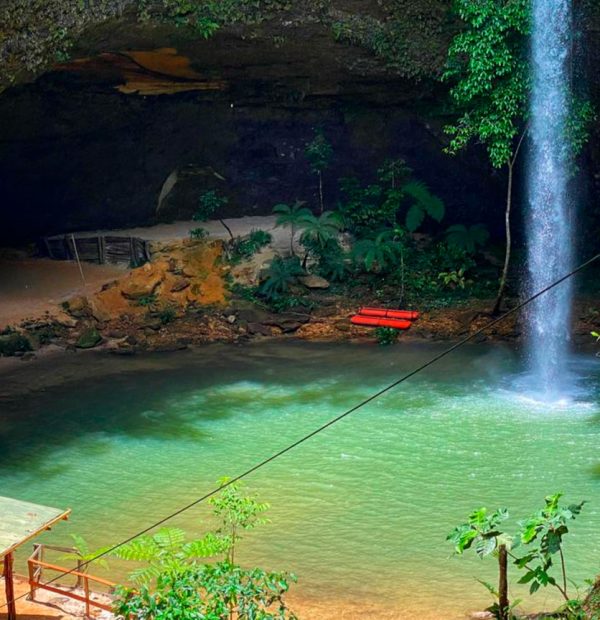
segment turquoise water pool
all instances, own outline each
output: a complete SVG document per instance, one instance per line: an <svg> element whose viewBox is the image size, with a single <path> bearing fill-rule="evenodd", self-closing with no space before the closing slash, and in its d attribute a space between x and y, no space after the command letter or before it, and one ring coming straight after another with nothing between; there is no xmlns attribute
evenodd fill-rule
<svg viewBox="0 0 600 620"><path fill-rule="evenodd" d="M248 478L248 487L271 505L270 524L250 534L240 549L239 559L298 574L297 596L326 606L372 604L365 617L382 617L377 610L388 610L390 618L434 617L459 619L468 610L487 606L489 596L472 578L494 579L493 562L453 557L444 536L475 507L509 506L513 522L538 508L547 493L563 490L569 500L587 499L589 503L567 542L571 577L580 582L600 571L600 451L599 365L594 357L573 360L583 389L576 399L555 405L538 403L521 395L520 361L512 350L498 346L472 345L461 350ZM115 542L210 490L219 477L236 474L315 428L441 350L440 345L399 345L387 348L365 345L274 343L244 347L212 346L195 352L117 359L92 380L74 377L67 383L5 402L0 420L0 494L73 509L73 519L44 536L47 542L69 543L69 532L81 533L94 547ZM209 507L199 506L172 522L198 534L210 523ZM558 600L544 591L525 604L533 610ZM122 575L125 567L114 563L112 573ZM82 364L93 363L93 358L81 356Z"/></svg>

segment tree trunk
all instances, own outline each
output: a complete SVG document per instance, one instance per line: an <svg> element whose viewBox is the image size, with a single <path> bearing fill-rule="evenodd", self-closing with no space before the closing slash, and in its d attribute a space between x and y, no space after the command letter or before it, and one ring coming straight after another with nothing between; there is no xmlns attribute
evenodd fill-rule
<svg viewBox="0 0 600 620"><path fill-rule="evenodd" d="M293 224L291 227L291 236L290 245L291 255L292 257L295 256L294 246L294 242L295 228Z"/></svg>
<svg viewBox="0 0 600 620"><path fill-rule="evenodd" d="M235 239L234 238L234 236L229 226L225 223L223 219L219 219L220 222L229 234L231 240Z"/></svg>
<svg viewBox="0 0 600 620"><path fill-rule="evenodd" d="M499 314L504 297L510 264L512 242L510 221L512 204L513 174L514 174L514 159L508 163L508 183L506 203L505 214L505 224L506 244L504 265L500 281L498 294L492 310L492 314Z"/></svg>
<svg viewBox="0 0 600 620"><path fill-rule="evenodd" d="M507 550L505 545L500 545L498 549L499 573L499 585L498 589L499 601L499 620L508 620L508 607L509 609L508 590L507 567L508 564L507 557Z"/></svg>
<svg viewBox="0 0 600 620"><path fill-rule="evenodd" d="M319 187L320 209L321 215L324 211L324 204L323 187L323 183L322 172L318 171L319 183Z"/></svg>

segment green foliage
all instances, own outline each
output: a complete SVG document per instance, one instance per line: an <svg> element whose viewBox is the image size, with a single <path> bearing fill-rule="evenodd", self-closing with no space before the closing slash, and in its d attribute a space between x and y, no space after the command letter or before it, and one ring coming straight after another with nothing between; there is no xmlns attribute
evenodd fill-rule
<svg viewBox="0 0 600 620"><path fill-rule="evenodd" d="M411 232L415 232L422 224L427 215L437 222L441 221L445 214L445 206L441 199L430 192L430 191L424 183L417 181L411 181L403 186L402 191L411 199L412 203L407 213L405 224L407 229Z"/></svg>
<svg viewBox="0 0 600 620"><path fill-rule="evenodd" d="M438 277L443 283L447 287L453 289L457 288L465 289L468 285L472 284L472 281L467 279L465 272L465 268L461 267L460 269L447 272L440 272Z"/></svg>
<svg viewBox="0 0 600 620"><path fill-rule="evenodd" d="M190 230L190 235L191 239L198 240L202 240L206 239L209 235L209 231L206 229L202 227L198 227Z"/></svg>
<svg viewBox="0 0 600 620"><path fill-rule="evenodd" d="M203 222L207 221L213 217L217 211L228 203L228 198L221 196L214 190L209 190L202 194L199 199L199 207L193 216L193 220Z"/></svg>
<svg viewBox="0 0 600 620"><path fill-rule="evenodd" d="M336 238L331 238L321 247L320 245L308 244L307 248L317 259L317 271L319 275L331 281L342 282L348 274L349 269L346 254Z"/></svg>
<svg viewBox="0 0 600 620"><path fill-rule="evenodd" d="M222 490L220 494L208 500L213 507L215 515L221 519L222 524L217 531L217 535L227 548L227 562L234 564L236 543L242 538L240 531L248 531L269 521L260 516L269 509L269 504L258 502L253 496L243 496L240 492L242 485L241 481L230 484ZM229 482L229 478L224 478L219 482L223 485Z"/></svg>
<svg viewBox="0 0 600 620"><path fill-rule="evenodd" d="M560 505L561 493L545 497L545 507L519 523L521 529L517 535L513 537L503 532L499 527L508 517L507 508L501 508L490 515L485 507L472 512L467 521L450 532L447 538L454 546L456 554L461 555L472 547L480 558L495 554L503 547L518 569L525 571L518 583L530 584L530 593L535 593L540 587L553 586L560 592L566 602L563 611L572 620L587 617L577 615L582 608L581 602L569 596L566 566L563 544L564 536L569 532L568 525L580 514L585 502L570 505L566 507ZM556 558L560 559L561 578L558 582L551 573ZM493 594L498 594L490 584L482 583ZM524 549L523 555L517 555L513 552L520 546Z"/></svg>
<svg viewBox="0 0 600 620"><path fill-rule="evenodd" d="M299 260L295 255L288 258L276 257L272 260L267 270L265 279L261 284L259 288L260 294L271 300L275 299L288 293L290 286L296 282L298 276L304 273Z"/></svg>
<svg viewBox="0 0 600 620"><path fill-rule="evenodd" d="M299 241L310 251L317 249L325 250L331 240L336 239L343 226L343 220L337 212L325 211L318 217L312 214L304 219L301 225L303 231Z"/></svg>
<svg viewBox="0 0 600 620"><path fill-rule="evenodd" d="M197 620L201 618L213 620L291 620L296 617L290 612L284 599L291 581L296 581L294 576L286 573L265 571L259 568L246 569L234 564L235 549L243 531L250 531L267 520L261 515L269 508L267 504L258 502L253 496L244 496L241 491L243 483L237 482L224 487L219 495L210 500L214 514L221 522L219 528L199 539L188 541L185 532L177 528L163 528L153 535L144 535L117 549L114 554L123 559L145 563L131 575L138 588L118 588L115 609L116 616L152 620ZM226 559L211 563L200 562L199 559L226 554ZM222 479L221 485L228 483L228 479Z"/></svg>
<svg viewBox="0 0 600 620"><path fill-rule="evenodd" d="M369 185L363 188L356 178L341 179L340 186L346 200L340 205L340 211L351 231L360 236L371 233L383 227L392 227L397 223L398 215L402 209L407 209L404 223L409 232L415 232L423 223L427 215L439 223L446 213L443 201L431 192L424 183L414 180L406 180L411 171L402 160L387 161L379 171L381 183Z"/></svg>
<svg viewBox="0 0 600 620"><path fill-rule="evenodd" d="M31 343L27 337L22 334L15 333L1 336L0 337L0 356L8 357L13 356L18 353L24 353L32 350L32 346Z"/></svg>
<svg viewBox="0 0 600 620"><path fill-rule="evenodd" d="M316 173L320 173L329 167L333 153L333 148L326 138L322 131L318 130L313 139L307 146L305 150L305 155L311 166L311 169Z"/></svg>
<svg viewBox="0 0 600 620"><path fill-rule="evenodd" d="M527 570L518 583L530 584L530 592L534 593L541 587L552 585L559 589L566 601L570 600L567 588L567 576L564 558L563 537L569 532L568 524L580 514L585 503L573 504L566 507L559 505L562 494L559 493L545 497L545 507L520 523L521 527L520 537L522 544L529 546L527 554L514 561L518 568ZM562 583L558 583L550 573L555 557L560 557L560 568L562 575Z"/></svg>
<svg viewBox="0 0 600 620"><path fill-rule="evenodd" d="M230 620L235 617L239 620L293 620L297 617L290 612L284 599L289 587L289 582L296 580L294 576L286 573L268 572L258 568L244 569L225 561L214 564L194 565L174 573L167 572L159 575L156 588L152 590L146 586L136 589L120 588L117 592L117 601L115 605L115 614L120 617L142 620L197 620L203 618L209 620Z"/></svg>
<svg viewBox="0 0 600 620"><path fill-rule="evenodd" d="M64 560L73 560L83 562L82 572L87 572L90 563L93 561L95 565L108 569L108 564L104 557L97 557L104 555L111 547L103 547L95 550L91 550L86 540L78 534L70 534L73 541L73 552L62 554L59 559Z"/></svg>
<svg viewBox="0 0 600 620"><path fill-rule="evenodd" d="M452 137L448 152L456 153L473 141L485 143L492 166L500 168L512 160L515 139L522 131L522 121L526 114L529 83L528 53L526 36L530 26L530 0L500 0L477 2L470 0L454 0L454 8L466 25L455 37L450 47L444 79L452 83L451 96L461 115L457 122L448 126L445 131Z"/></svg>
<svg viewBox="0 0 600 620"><path fill-rule="evenodd" d="M412 170L403 159L387 159L384 163L378 170L378 177L381 182L389 185L393 189L407 182L412 174Z"/></svg>
<svg viewBox="0 0 600 620"><path fill-rule="evenodd" d="M470 514L467 522L458 526L448 534L447 538L454 546L456 554L461 555L467 550L473 548L479 557L483 558L491 554L502 544L511 543L499 529L500 524L508 518L508 510L504 508L499 509L489 515L487 508L479 508Z"/></svg>
<svg viewBox="0 0 600 620"><path fill-rule="evenodd" d="M340 186L345 198L344 202L340 205L340 211L350 229L357 234L362 234L366 231L392 224L395 220L395 216L400 204L390 200L384 195L384 188L378 184L372 184L362 189L359 180L355 178L346 178L340 180Z"/></svg>
<svg viewBox="0 0 600 620"><path fill-rule="evenodd" d="M393 344L397 341L400 333L397 329L389 327L379 327L375 329L375 336L379 344L385 346Z"/></svg>
<svg viewBox="0 0 600 620"><path fill-rule="evenodd" d="M272 236L269 232L262 230L252 230L248 236L238 237L232 242L232 246L230 254L230 262L236 263L242 260L248 260L263 248L270 244L272 240Z"/></svg>
<svg viewBox="0 0 600 620"><path fill-rule="evenodd" d="M469 254L474 254L478 248L485 246L490 236L486 226L482 224L478 224L467 227L462 225L456 225L450 226L445 233L447 245L458 248Z"/></svg>
<svg viewBox="0 0 600 620"><path fill-rule="evenodd" d="M137 298L136 305L143 307L147 307L149 308L155 305L157 301L157 297L155 293L150 293Z"/></svg>
<svg viewBox="0 0 600 620"><path fill-rule="evenodd" d="M176 308L169 304L165 305L156 312L156 316L158 317L163 326L171 323L176 319L177 313Z"/></svg>
<svg viewBox="0 0 600 620"><path fill-rule="evenodd" d="M566 135L573 155L576 156L581 153L589 138L589 130L591 125L598 120L596 111L590 101L582 99L578 97L572 97L570 114L567 122Z"/></svg>
<svg viewBox="0 0 600 620"><path fill-rule="evenodd" d="M351 251L351 255L355 263L359 265L369 272L386 273L397 264L400 254L401 247L394 239L394 233L390 230L383 230L372 237L361 239L354 244Z"/></svg>
<svg viewBox="0 0 600 620"><path fill-rule="evenodd" d="M147 584L165 575L175 575L184 570L195 560L213 557L226 552L228 548L227 542L215 534L209 532L203 538L188 540L185 531L172 527L165 527L150 535L142 535L113 551L112 555L121 559L145 564L130 573L130 579L138 584Z"/></svg>
<svg viewBox="0 0 600 620"><path fill-rule="evenodd" d="M229 288L232 293L238 297L245 300L256 304L261 303L257 295L258 293L258 287L244 285L238 282L233 282Z"/></svg>
<svg viewBox="0 0 600 620"><path fill-rule="evenodd" d="M333 154L333 150L331 145L327 140L321 130L318 130L313 140L306 146L305 154L311 166L312 171L318 176L319 182L319 194L320 210L322 214L324 210L323 177L324 170L328 168Z"/></svg>
<svg viewBox="0 0 600 620"><path fill-rule="evenodd" d="M275 205L273 209L273 214L277 215L276 224L277 227L284 227L289 226L291 230L290 243L290 250L292 255L295 255L294 244L294 238L296 230L302 227L312 215L311 211L305 207L305 203L301 201L296 201L292 206L282 203Z"/></svg>

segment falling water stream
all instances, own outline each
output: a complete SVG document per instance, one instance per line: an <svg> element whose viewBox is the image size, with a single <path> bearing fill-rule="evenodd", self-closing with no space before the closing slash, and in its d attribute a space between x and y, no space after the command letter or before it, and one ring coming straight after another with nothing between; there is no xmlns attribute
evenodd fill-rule
<svg viewBox="0 0 600 620"><path fill-rule="evenodd" d="M570 106L570 55L572 31L571 0L533 0L532 62L533 67L530 134L532 143L529 166L528 193L529 210L528 225L528 250L529 292L537 292L569 272L572 265L574 243L568 191L569 163L569 150L566 133ZM546 399L554 399L563 394L568 382L566 368L569 344L570 310L573 285L568 281L544 295L533 305L529 314L530 359L534 390Z"/></svg>

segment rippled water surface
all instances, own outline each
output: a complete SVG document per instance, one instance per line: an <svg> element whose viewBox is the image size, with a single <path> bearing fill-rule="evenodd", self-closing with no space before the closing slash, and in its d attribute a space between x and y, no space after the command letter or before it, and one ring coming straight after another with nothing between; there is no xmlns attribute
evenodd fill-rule
<svg viewBox="0 0 600 620"><path fill-rule="evenodd" d="M590 501L568 542L572 578L581 581L597 572L600 553L600 446L599 367L596 358L579 358L573 362L581 383L577 398L551 405L524 396L518 361L510 349L470 345L253 475L247 485L271 505L271 523L248 536L241 549L240 560L293 571L299 576L298 594L313 601L373 602L400 618L417 617L415 610L439 610L439 618L460 618L465 611L487 605L488 597L472 576L493 579L493 562L453 557L444 536L474 508L509 506L513 522L539 507L545 494L563 489L569 499ZM77 532L98 546L118 541L211 489L219 476L233 476L336 415L441 350L438 345L400 345L392 346L275 344L244 347L213 346L194 353L114 360L110 373L34 393L4 406L0 419L0 494L73 509L73 519L45 535L45 540L67 544L69 532ZM173 521L195 533L208 524L208 508L200 506ZM528 607L539 608L552 602L541 592ZM112 574L122 573L123 566L116 564ZM82 365L94 359L81 356Z"/></svg>

